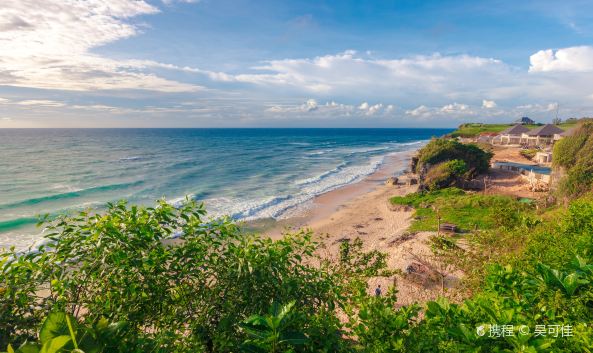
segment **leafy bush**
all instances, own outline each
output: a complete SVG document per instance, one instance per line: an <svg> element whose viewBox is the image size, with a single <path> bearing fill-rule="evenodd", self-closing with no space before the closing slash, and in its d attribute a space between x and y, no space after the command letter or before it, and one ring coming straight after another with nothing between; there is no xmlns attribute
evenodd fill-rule
<svg viewBox="0 0 593 353"><path fill-rule="evenodd" d="M537 152L537 150L533 149L522 149L521 151L520 149L520 154L524 157L531 160L532 159L534 158Z"/></svg>
<svg viewBox="0 0 593 353"><path fill-rule="evenodd" d="M561 180L559 189L560 195L569 197L575 197L583 194L591 190L593 185L593 122L589 121L584 121L576 128L572 136L568 136L562 139L555 144L553 154L554 157L553 162L554 167L558 168L560 167L565 169L567 175Z"/></svg>
<svg viewBox="0 0 593 353"><path fill-rule="evenodd" d="M467 178L471 178L476 174L483 173L488 170L492 153L484 151L474 144L463 144L451 139L434 139L421 149L416 156L414 168L417 173L421 173L422 169L428 169L426 173L430 173L430 169L438 168L433 173L433 178L437 181L435 185L441 183L447 185L447 179L457 171L465 170L457 176L462 174ZM450 164L442 165L443 162L458 161Z"/></svg>
<svg viewBox="0 0 593 353"><path fill-rule="evenodd" d="M0 346L15 345L33 339L42 319L54 310L64 312L92 326L103 318L127 324L119 350L123 352L157 352L234 351L246 337L238 324L253 314L263 314L275 303L295 303L297 326L305 329L310 338L309 350L316 351L320 336L337 336L341 326L338 320L321 319L349 300L350 293L359 293L358 287L366 287L366 276L375 276L384 265L384 256L376 252L362 253L359 246L350 247L340 263L321 261L313 255L317 247L307 232L289 234L277 241L243 233L228 219L204 221L205 210L192 202L178 209L162 201L155 208L129 207L124 202L110 205L104 214L83 213L72 217L63 217L50 225L47 239L54 243L24 257L12 251L1 255L0 304L2 311Z"/></svg>
<svg viewBox="0 0 593 353"><path fill-rule="evenodd" d="M440 163L429 169L424 179L424 183L428 188L430 190L434 190L455 185L468 171L466 163L461 160L453 160L441 163Z"/></svg>

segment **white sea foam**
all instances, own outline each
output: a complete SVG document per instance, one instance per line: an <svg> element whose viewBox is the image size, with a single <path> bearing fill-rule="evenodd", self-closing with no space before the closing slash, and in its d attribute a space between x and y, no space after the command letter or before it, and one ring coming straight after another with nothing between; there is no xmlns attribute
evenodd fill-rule
<svg viewBox="0 0 593 353"><path fill-rule="evenodd" d="M362 165L348 166L344 163L332 170L315 177L300 181L301 188L298 192L288 195L282 195L252 200L244 200L232 198L217 198L205 200L206 206L213 216L230 215L233 219L252 220L266 218L282 219L288 217L296 207L300 207L304 205L315 197L338 188L361 180L376 171L383 162L385 156L377 156L370 159L369 163Z"/></svg>

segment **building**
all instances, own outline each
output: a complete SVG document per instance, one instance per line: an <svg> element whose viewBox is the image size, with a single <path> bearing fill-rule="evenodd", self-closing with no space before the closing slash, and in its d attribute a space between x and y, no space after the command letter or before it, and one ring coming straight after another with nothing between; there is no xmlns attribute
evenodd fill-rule
<svg viewBox="0 0 593 353"><path fill-rule="evenodd" d="M539 151L541 152L537 152L534 157L534 161L539 164L548 164L552 162L552 154L551 152L547 152Z"/></svg>
<svg viewBox="0 0 593 353"><path fill-rule="evenodd" d="M530 130L521 124L517 124L502 131L498 135L494 140L495 141L501 144L520 144L521 142L522 133L526 133Z"/></svg>
<svg viewBox="0 0 593 353"><path fill-rule="evenodd" d="M535 121L527 117L522 117L514 122L516 123L514 124L529 125L535 124Z"/></svg>
<svg viewBox="0 0 593 353"><path fill-rule="evenodd" d="M557 134L561 134L565 131L552 124L545 124L547 125L540 126L522 134L521 143L530 146L543 146L552 144L554 141L554 136Z"/></svg>

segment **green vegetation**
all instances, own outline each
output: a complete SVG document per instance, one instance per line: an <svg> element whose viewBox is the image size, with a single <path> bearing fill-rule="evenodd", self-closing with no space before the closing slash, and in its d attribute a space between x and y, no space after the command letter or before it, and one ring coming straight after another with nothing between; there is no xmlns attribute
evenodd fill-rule
<svg viewBox="0 0 593 353"><path fill-rule="evenodd" d="M443 162L455 160L459 160L464 162L468 171L472 175L485 172L489 169L489 164L492 154L481 149L477 146L473 144L463 144L451 139L433 139L418 152L415 169L418 173L424 167L434 165Z"/></svg>
<svg viewBox="0 0 593 353"><path fill-rule="evenodd" d="M533 159L538 151L539 150L533 149L522 149L521 151L520 149L520 154L524 157L530 160Z"/></svg>
<svg viewBox="0 0 593 353"><path fill-rule="evenodd" d="M487 171L492 154L473 144L464 144L452 139L445 139L441 138L431 140L428 144L418 151L417 155L413 161L413 169L421 175L421 183L423 188L434 190L459 184L462 180L469 180L476 175Z"/></svg>
<svg viewBox="0 0 593 353"><path fill-rule="evenodd" d="M454 185L459 179L463 178L468 171L467 164L462 160L456 159L449 161L440 163L429 169L425 176L425 185L431 190L435 190Z"/></svg>
<svg viewBox="0 0 593 353"><path fill-rule="evenodd" d="M105 319L124 324L116 350L84 350L88 352L106 351L131 352L233 352L247 344L262 346L265 342L255 341L251 335L263 321L251 315L263 315L276 305L295 303L289 323L277 318L264 317L276 340L275 349L296 343L279 334L284 327L297 328L307 337L304 351L317 352L321 350L335 351L345 344L340 338L341 324L334 311L364 299L367 277L380 275L385 268L385 255L377 252L362 253L360 240L343 244L340 259L335 261L319 260L314 253L319 245L313 242L309 233L289 234L279 241L242 233L230 220L206 221L203 207L190 203L177 209L163 201L153 208L129 207L124 203L112 204L104 214L83 213L72 217L63 217L50 224L47 238L55 243L28 254L20 254L10 251L0 255L0 346L5 347L10 343L15 347L37 339L37 330L52 312L66 313L87 327L94 327ZM71 351L64 337L59 352ZM178 240L169 239L174 234L181 234Z"/></svg>
<svg viewBox="0 0 593 353"><path fill-rule="evenodd" d="M529 206L509 196L471 194L457 188L448 188L429 192L420 192L401 197L394 197L390 200L393 204L409 206L415 208L414 221L411 226L410 231L437 231L437 216L444 222L456 224L462 231L485 230L503 226L508 222L512 222L521 217L525 217Z"/></svg>
<svg viewBox="0 0 593 353"><path fill-rule="evenodd" d="M475 137L482 133L497 133L502 131L512 125L510 124L493 124L471 123L461 125L454 131L449 135L452 137L462 137L466 138Z"/></svg>
<svg viewBox="0 0 593 353"><path fill-rule="evenodd" d="M589 121L583 121L575 129L574 134L566 137L556 143L554 147L553 156L553 166L556 168L562 168L566 171L566 175L560 183L559 190L560 195L570 198L578 196L590 191L593 184L593 122Z"/></svg>
<svg viewBox="0 0 593 353"><path fill-rule="evenodd" d="M394 200L421 209L437 208L445 218L458 212L468 212L458 223L472 232L461 238L435 239L436 254L467 275L466 287L470 297L461 303L452 303L445 299L396 308L396 287L379 298L368 294L367 282L370 277L389 274L383 253L362 251L362 241L344 242L335 261L315 257L323 245L312 242L309 233L290 234L278 241L242 234L229 220L205 221L204 210L191 202L178 210L161 201L155 208L129 207L123 203L112 205L105 214L83 214L53 222L48 236L55 244L26 255L10 252L0 255L0 304L0 344L11 352L370 352L592 352L593 348L593 198L575 200L567 210L559 209L539 215L526 206L507 198L467 194L454 188ZM569 329L570 337L533 334L537 324ZM184 233L175 245L168 238L178 230ZM514 325L509 334L500 336L502 325ZM523 336L518 330L525 325L531 332ZM468 243L462 247L455 244L463 239Z"/></svg>
<svg viewBox="0 0 593 353"><path fill-rule="evenodd" d="M471 138L479 136L482 133L498 133L515 124L495 124L473 123L467 123L461 125L454 131L449 135L452 137L456 137ZM565 130L572 127L576 125L577 121L576 119L567 119L566 121L557 125L561 128ZM542 125L543 124L538 124L534 125L525 125L528 129L532 129Z"/></svg>

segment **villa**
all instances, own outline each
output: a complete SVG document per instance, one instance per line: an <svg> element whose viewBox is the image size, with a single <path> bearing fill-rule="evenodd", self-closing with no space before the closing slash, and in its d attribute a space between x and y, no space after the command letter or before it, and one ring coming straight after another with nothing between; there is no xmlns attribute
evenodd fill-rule
<svg viewBox="0 0 593 353"><path fill-rule="evenodd" d="M565 131L552 124L547 124L542 126L535 128L526 132L521 135L521 143L530 146L539 146L550 145L555 141L554 137L558 134L561 134Z"/></svg>
<svg viewBox="0 0 593 353"><path fill-rule="evenodd" d="M524 126L519 124L513 126L506 129L499 134L495 140L501 144L521 144L522 133L526 133L530 130Z"/></svg>

